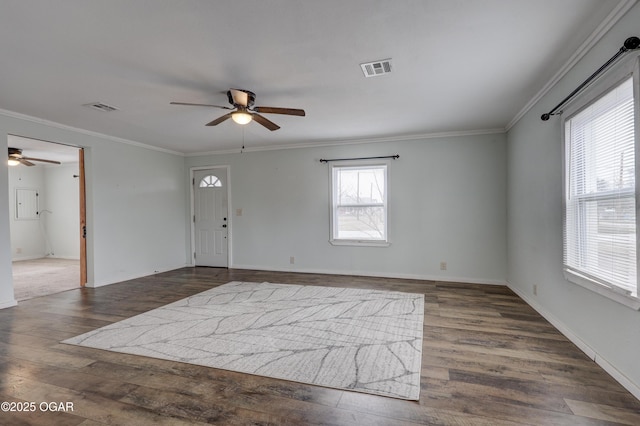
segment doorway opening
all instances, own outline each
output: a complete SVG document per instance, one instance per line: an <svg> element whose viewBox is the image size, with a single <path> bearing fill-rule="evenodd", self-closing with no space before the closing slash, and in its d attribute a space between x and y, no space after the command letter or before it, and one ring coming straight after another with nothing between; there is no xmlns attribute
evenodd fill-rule
<svg viewBox="0 0 640 426"><path fill-rule="evenodd" d="M20 301L82 287L86 282L86 246L83 241L84 209L84 157L82 148L13 135L9 135L7 142L9 150L19 151L24 160L9 168L9 203L14 299Z"/></svg>

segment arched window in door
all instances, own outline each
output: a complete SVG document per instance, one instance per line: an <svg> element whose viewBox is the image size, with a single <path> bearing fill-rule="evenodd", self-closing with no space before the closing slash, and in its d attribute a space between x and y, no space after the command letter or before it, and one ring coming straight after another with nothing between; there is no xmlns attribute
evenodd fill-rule
<svg viewBox="0 0 640 426"><path fill-rule="evenodd" d="M222 183L218 177L214 175L208 175L201 179L200 184L199 182L199 187L203 188L222 187Z"/></svg>

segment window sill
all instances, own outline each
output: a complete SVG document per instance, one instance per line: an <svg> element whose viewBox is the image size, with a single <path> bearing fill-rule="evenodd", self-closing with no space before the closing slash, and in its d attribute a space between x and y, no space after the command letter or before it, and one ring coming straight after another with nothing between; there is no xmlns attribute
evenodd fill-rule
<svg viewBox="0 0 640 426"><path fill-rule="evenodd" d="M376 247L387 247L391 245L389 241L381 241L359 240L329 240L330 244L337 246L353 246Z"/></svg>
<svg viewBox="0 0 640 426"><path fill-rule="evenodd" d="M578 285L616 302L624 305L634 310L640 310L640 298L617 291L602 285L588 278L571 271L564 270L565 279L574 284Z"/></svg>

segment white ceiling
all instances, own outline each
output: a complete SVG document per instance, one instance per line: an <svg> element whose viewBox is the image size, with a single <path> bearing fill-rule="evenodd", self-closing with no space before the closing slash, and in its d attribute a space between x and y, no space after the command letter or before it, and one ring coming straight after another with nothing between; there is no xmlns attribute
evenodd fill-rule
<svg viewBox="0 0 640 426"><path fill-rule="evenodd" d="M22 114L186 154L239 149L244 141L247 149L336 141L505 128L549 81L621 1L617 0L250 0L219 1L201 0L3 0L0 6L0 108ZM242 127L229 120L213 128L204 125L227 111L219 109L168 105L174 101L227 105L224 92L230 87L251 90L257 94L256 105L306 109L307 117L264 115L282 127L273 133L255 123ZM388 58L393 60L393 73L375 78L364 78L359 63ZM98 101L120 108L107 114L82 106Z"/></svg>

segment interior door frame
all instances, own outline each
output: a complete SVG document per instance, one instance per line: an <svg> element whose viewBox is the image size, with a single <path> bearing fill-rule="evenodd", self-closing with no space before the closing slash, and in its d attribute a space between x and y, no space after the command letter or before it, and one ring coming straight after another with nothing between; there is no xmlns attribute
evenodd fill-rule
<svg viewBox="0 0 640 426"><path fill-rule="evenodd" d="M87 246L86 239L87 235L86 214L86 193L85 170L85 153L84 148L79 147L78 153L79 157L79 205L80 209L79 213L80 235L80 286L85 288L87 281Z"/></svg>
<svg viewBox="0 0 640 426"><path fill-rule="evenodd" d="M231 196L230 165L211 165L209 166L199 166L190 168L190 176L189 180L190 194L190 218L189 218L191 233L191 242L190 263L194 268L196 265L195 253L196 249L195 244L195 225L194 221L195 215L195 178L194 176L196 171L207 170L223 170L226 178L227 211L228 224L227 233L227 268L232 268L232 243L233 221L231 213L231 207L232 203Z"/></svg>
<svg viewBox="0 0 640 426"><path fill-rule="evenodd" d="M88 279L88 269L93 267L93 263L89 264L88 260L87 243L87 196L86 173L86 165L85 156L87 149L86 147L68 143L38 138L27 134L7 133L6 147L9 144L8 137L13 136L34 140L48 144L63 145L78 150L78 175L73 176L79 178L79 190L78 194L79 198L79 218L80 230L79 247L80 257L79 261L80 273L80 280L79 284L81 288L86 286Z"/></svg>

